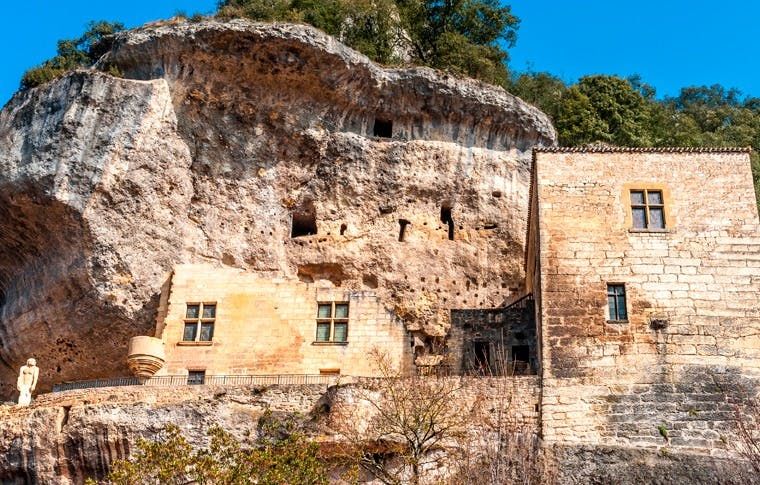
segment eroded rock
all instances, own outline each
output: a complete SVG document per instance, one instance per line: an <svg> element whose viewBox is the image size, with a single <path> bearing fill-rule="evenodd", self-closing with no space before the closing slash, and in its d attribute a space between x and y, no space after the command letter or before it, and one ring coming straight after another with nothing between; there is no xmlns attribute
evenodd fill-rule
<svg viewBox="0 0 760 485"><path fill-rule="evenodd" d="M554 144L555 134L546 115L501 89L423 69L384 69L310 26L209 21L196 24L157 25L120 34L103 62L118 66L125 76L122 80L94 71L76 72L44 86L15 95L0 114L0 380L5 384L0 393L10 397L13 371L32 351L41 362L40 389L48 389L53 382L126 374L126 344L129 337L152 333L160 291L176 263L208 262L237 267L275 277L325 281L348 288L371 289L423 339L447 335L450 308L492 307L512 298L521 281L531 147Z"/></svg>

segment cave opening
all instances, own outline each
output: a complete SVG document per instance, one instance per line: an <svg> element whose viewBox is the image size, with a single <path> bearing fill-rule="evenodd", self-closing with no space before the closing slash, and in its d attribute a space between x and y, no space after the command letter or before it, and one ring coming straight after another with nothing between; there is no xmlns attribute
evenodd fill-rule
<svg viewBox="0 0 760 485"><path fill-rule="evenodd" d="M399 219L399 227L400 225L398 240L400 242L404 242L407 228L407 226L411 224L411 222L405 219Z"/></svg>
<svg viewBox="0 0 760 485"><path fill-rule="evenodd" d="M393 125L393 121L380 118L375 118L374 123L373 130L373 134L375 137L386 138L392 138Z"/></svg>
<svg viewBox="0 0 760 485"><path fill-rule="evenodd" d="M449 203L442 204L440 218L441 222L447 224L448 228L448 240L454 240L454 236L455 226L452 214L452 207Z"/></svg>
<svg viewBox="0 0 760 485"><path fill-rule="evenodd" d="M291 230L291 238L293 238L317 234L316 211L315 207L312 201L307 201L292 213Z"/></svg>
<svg viewBox="0 0 760 485"><path fill-rule="evenodd" d="M345 233L347 229L347 224L343 223L340 227L340 236L345 235Z"/></svg>

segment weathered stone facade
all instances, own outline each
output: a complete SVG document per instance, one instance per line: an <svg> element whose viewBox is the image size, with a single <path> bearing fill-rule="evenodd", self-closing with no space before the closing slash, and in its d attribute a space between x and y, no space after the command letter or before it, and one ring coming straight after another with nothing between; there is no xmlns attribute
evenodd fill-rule
<svg viewBox="0 0 760 485"><path fill-rule="evenodd" d="M531 294L505 307L494 309L463 309L451 311L452 328L446 340L450 367L453 372L474 375L529 375L536 374L540 366L538 360L534 302Z"/></svg>
<svg viewBox="0 0 760 485"><path fill-rule="evenodd" d="M509 418L553 447L560 462L605 484L651 479L660 465L681 473L676 483L716 476L701 456L729 454L731 423L737 404L760 389L760 230L746 149L541 148L556 143L548 117L503 90L423 69L384 69L314 29L302 26L209 21L197 24L155 25L121 34L103 61L124 71L124 80L93 71L75 73L16 96L0 113L0 364L0 393L11 397L16 367L33 352L41 362L40 387L44 392L53 382L124 375L128 338L155 334L163 343L161 359L143 359L133 368L165 375L322 374L373 375L372 349L384 350L405 373L447 364L456 373L536 375L470 381L458 398L484 403L506 388L513 404ZM0 478L11 483L38 480L80 482L86 474L103 474L111 461L127 455L137 436L153 436L160 425L178 421L198 444L207 425L217 419L234 432L251 431L264 408L311 413L326 392L325 387L263 389L169 388L148 387L42 396L29 410L0 410ZM348 342L315 342L318 308L320 302L348 304ZM665 227L636 231L630 194L648 190L657 194ZM186 341L183 334L189 303L215 306L213 339ZM610 318L609 284L623 292L614 301L627 311ZM675 460L653 453L660 446L691 457ZM615 461L615 473L606 473L605 461ZM565 470L565 482L584 482ZM525 306L507 306L523 295Z"/></svg>
<svg viewBox="0 0 760 485"><path fill-rule="evenodd" d="M542 364L542 433L547 442L609 444L632 446L669 445L713 450L725 448L737 404L745 394L756 395L760 387L760 234L747 150L695 149L600 149L536 149L529 242L538 242L528 256L529 291L536 293ZM665 230L634 230L631 221L631 190L658 190L665 198ZM607 284L624 285L627 302L627 319L614 322L608 312Z"/></svg>
<svg viewBox="0 0 760 485"><path fill-rule="evenodd" d="M234 268L218 268L208 265L178 265L173 272L165 310L160 307L157 336L164 342L166 363L156 375L187 375L189 370L202 371L209 375L316 374L335 373L353 376L373 376L378 370L369 356L374 351L381 352L399 366L398 370L408 374L413 364L413 353L404 324L380 303L373 290L358 291L292 280L266 278ZM341 302L348 305L348 339L344 342L317 342L317 307L320 302ZM185 341L183 333L188 303L205 303L215 304L213 339L206 341Z"/></svg>

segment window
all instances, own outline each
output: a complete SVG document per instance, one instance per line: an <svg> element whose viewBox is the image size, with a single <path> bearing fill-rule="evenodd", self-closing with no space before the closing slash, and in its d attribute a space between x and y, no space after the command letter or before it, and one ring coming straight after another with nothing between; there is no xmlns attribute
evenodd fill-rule
<svg viewBox="0 0 760 485"><path fill-rule="evenodd" d="M627 319L626 301L625 286L622 284L607 284L607 292L609 312L609 321L626 321Z"/></svg>
<svg viewBox="0 0 760 485"><path fill-rule="evenodd" d="M328 303L318 303L316 342L347 343L347 336L349 312L349 304L346 302L332 302Z"/></svg>
<svg viewBox="0 0 760 485"><path fill-rule="evenodd" d="M632 216L632 227L635 229L665 229L665 218L663 192L660 190L652 190L644 189L642 190L630 190L630 197Z"/></svg>
<svg viewBox="0 0 760 485"><path fill-rule="evenodd" d="M188 303L184 323L183 342L211 342L213 338L216 309L216 303Z"/></svg>
<svg viewBox="0 0 760 485"><path fill-rule="evenodd" d="M205 382L205 370L196 371L189 371L188 376L187 385L203 385Z"/></svg>
<svg viewBox="0 0 760 485"><path fill-rule="evenodd" d="M404 242L407 226L411 224L411 222L407 220L403 219L399 219L399 223L400 227L398 241L400 242Z"/></svg>

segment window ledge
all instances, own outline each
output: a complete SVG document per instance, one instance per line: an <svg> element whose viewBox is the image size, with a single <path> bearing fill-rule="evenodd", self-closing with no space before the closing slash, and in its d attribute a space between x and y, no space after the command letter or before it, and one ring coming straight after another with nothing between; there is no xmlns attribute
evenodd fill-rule
<svg viewBox="0 0 760 485"><path fill-rule="evenodd" d="M311 343L313 344L311 345L321 346L347 346L349 342L347 341L343 342L323 341L315 341Z"/></svg>
<svg viewBox="0 0 760 485"><path fill-rule="evenodd" d="M213 345L213 341L180 341L175 345L180 346L211 346Z"/></svg>
<svg viewBox="0 0 760 485"><path fill-rule="evenodd" d="M651 228L653 229L643 228L630 228L627 232L634 233L658 233L660 234L673 232L668 228L662 229L657 229Z"/></svg>
<svg viewBox="0 0 760 485"><path fill-rule="evenodd" d="M629 320L625 319L626 320L607 320L606 323L609 324L626 324L630 323Z"/></svg>

